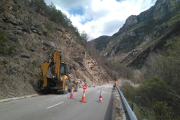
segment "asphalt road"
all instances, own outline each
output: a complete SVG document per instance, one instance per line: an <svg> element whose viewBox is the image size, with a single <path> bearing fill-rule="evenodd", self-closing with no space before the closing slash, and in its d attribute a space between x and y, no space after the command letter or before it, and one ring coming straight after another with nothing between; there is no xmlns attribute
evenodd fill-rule
<svg viewBox="0 0 180 120"><path fill-rule="evenodd" d="M87 103L84 103L80 102L82 98L83 93L83 89L79 89L79 91L78 92L74 92L74 99L70 99L70 93L64 95L62 94L52 94L39 96L20 100L12 101L8 102L0 103L0 120L110 120L112 119L113 111L112 113L113 108L112 85L103 85L105 86L100 86L92 88L87 88L86 91L86 95L85 93ZM100 91L102 91L102 98L103 102L99 103L99 99Z"/></svg>

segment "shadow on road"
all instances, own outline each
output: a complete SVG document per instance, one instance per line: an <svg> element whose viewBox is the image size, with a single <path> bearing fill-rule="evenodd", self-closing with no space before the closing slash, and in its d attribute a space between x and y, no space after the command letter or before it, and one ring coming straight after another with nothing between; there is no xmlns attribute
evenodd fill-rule
<svg viewBox="0 0 180 120"><path fill-rule="evenodd" d="M111 94L111 95L108 107L106 113L104 120L112 120L113 111L112 113L113 109L113 88L110 89L112 89Z"/></svg>
<svg viewBox="0 0 180 120"><path fill-rule="evenodd" d="M57 95L63 94L64 96L64 92L60 91L48 90L39 90L37 87L36 81L35 83L33 80L30 80L29 82L32 86L35 92L40 95L46 95L50 94L54 95L52 94Z"/></svg>

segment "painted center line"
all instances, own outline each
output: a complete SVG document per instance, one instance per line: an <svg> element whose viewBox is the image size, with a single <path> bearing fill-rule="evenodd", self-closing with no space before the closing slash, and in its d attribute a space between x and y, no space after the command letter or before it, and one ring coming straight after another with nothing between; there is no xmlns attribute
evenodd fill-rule
<svg viewBox="0 0 180 120"><path fill-rule="evenodd" d="M46 108L47 109L54 107L63 103L65 102L61 102L61 103L56 104Z"/></svg>

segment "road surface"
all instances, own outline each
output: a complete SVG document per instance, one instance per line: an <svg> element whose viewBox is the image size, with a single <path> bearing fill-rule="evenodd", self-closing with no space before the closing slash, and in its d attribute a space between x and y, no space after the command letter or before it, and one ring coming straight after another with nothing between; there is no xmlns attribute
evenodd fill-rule
<svg viewBox="0 0 180 120"><path fill-rule="evenodd" d="M78 92L74 92L74 99L70 99L70 93L64 95L62 94L52 94L39 96L20 100L12 101L8 102L0 103L0 120L111 120L112 118L113 112L113 108L112 85L103 85L105 86L100 86L92 88L87 88L86 91L86 95L85 93L87 103L84 103L80 102L82 98L83 93L83 89L79 89L79 91ZM98 102L99 100L100 91L102 91L102 98L103 102L101 103Z"/></svg>

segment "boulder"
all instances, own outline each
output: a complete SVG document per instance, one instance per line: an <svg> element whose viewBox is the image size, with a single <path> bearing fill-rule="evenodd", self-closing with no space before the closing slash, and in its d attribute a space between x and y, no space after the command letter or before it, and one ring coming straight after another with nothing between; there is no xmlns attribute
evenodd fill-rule
<svg viewBox="0 0 180 120"><path fill-rule="evenodd" d="M50 47L50 45L47 41L43 41L43 45L47 46L45 47Z"/></svg>
<svg viewBox="0 0 180 120"><path fill-rule="evenodd" d="M57 46L52 42L50 42L50 45L55 48Z"/></svg>
<svg viewBox="0 0 180 120"><path fill-rule="evenodd" d="M37 33L37 30L33 29L32 28L32 32Z"/></svg>
<svg viewBox="0 0 180 120"><path fill-rule="evenodd" d="M23 58L30 58L30 56L28 52L23 52L19 54L21 55L20 56Z"/></svg>

